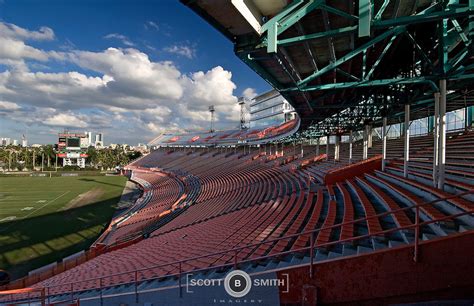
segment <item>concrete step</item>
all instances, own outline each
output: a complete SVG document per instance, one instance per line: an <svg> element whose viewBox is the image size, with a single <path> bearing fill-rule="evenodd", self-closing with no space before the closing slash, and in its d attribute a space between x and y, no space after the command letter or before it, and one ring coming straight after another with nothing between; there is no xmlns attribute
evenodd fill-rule
<svg viewBox="0 0 474 306"><path fill-rule="evenodd" d="M473 230L474 228L474 227L467 225L460 225L458 231L461 232L465 232L471 230Z"/></svg>
<svg viewBox="0 0 474 306"><path fill-rule="evenodd" d="M328 259L332 259L337 258L342 256L342 254L341 253L333 252L329 252L328 255Z"/></svg>
<svg viewBox="0 0 474 306"><path fill-rule="evenodd" d="M379 241L375 240L373 240L373 249L376 250L383 249L387 248L387 245Z"/></svg>
<svg viewBox="0 0 474 306"><path fill-rule="evenodd" d="M350 245L344 244L343 247L343 254L344 256L348 256L357 254L357 249L354 247Z"/></svg>
<svg viewBox="0 0 474 306"><path fill-rule="evenodd" d="M371 252L374 250L371 248L360 246L358 246L357 249L357 254L361 254Z"/></svg>
<svg viewBox="0 0 474 306"><path fill-rule="evenodd" d="M323 250L317 250L315 257L315 260L318 261L327 260L328 254L328 252Z"/></svg>
<svg viewBox="0 0 474 306"><path fill-rule="evenodd" d="M391 248L397 247L402 245L406 245L406 243L400 241L394 240L389 240L388 245Z"/></svg>
<svg viewBox="0 0 474 306"><path fill-rule="evenodd" d="M422 240L429 240L437 238L438 236L433 234L425 233L422 236Z"/></svg>

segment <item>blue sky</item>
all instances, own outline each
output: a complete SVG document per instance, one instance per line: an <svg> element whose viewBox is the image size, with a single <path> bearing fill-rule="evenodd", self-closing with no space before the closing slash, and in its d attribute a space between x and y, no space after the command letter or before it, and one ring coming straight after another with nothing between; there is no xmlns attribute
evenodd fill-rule
<svg viewBox="0 0 474 306"><path fill-rule="evenodd" d="M238 118L235 103L238 96L244 95L250 97L271 88L265 82L234 55L232 43L177 0L118 0L44 1L0 0L0 46L0 73L0 137L20 138L24 132L33 143L53 142L57 131L64 129L101 131L105 133L106 142L145 142L161 132L201 129L206 125L207 105L216 104L219 128L235 127Z"/></svg>

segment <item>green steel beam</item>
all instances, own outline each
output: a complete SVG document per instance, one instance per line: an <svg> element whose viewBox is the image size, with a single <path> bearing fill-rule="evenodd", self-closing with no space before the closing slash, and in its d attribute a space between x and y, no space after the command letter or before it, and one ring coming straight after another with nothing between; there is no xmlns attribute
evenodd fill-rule
<svg viewBox="0 0 474 306"><path fill-rule="evenodd" d="M271 22L278 22L288 15L289 14L297 7L305 1L303 0L296 0L286 7L279 13L263 25L262 24L261 30L261 34L265 33L271 26Z"/></svg>
<svg viewBox="0 0 474 306"><path fill-rule="evenodd" d="M380 20L372 22L372 27L375 29L381 29L388 28L396 26L417 24L419 23L434 22L449 18L455 18L469 16L474 14L474 7L464 7L462 8L455 8L437 12L427 12L409 16L405 16L386 20Z"/></svg>
<svg viewBox="0 0 474 306"><path fill-rule="evenodd" d="M384 0L384 2L374 18L374 20L379 20L381 19L384 12L390 2L390 0Z"/></svg>
<svg viewBox="0 0 474 306"><path fill-rule="evenodd" d="M438 52L439 58L439 65L441 69L441 72L444 76L448 71L450 69L448 60L449 56L448 50L449 46L447 43L448 29L448 19L444 19L440 21L439 26L439 35L438 33L439 41L439 48Z"/></svg>
<svg viewBox="0 0 474 306"><path fill-rule="evenodd" d="M277 51L277 45L278 33L277 35L278 28L277 30L278 25L275 21L274 23L271 23L271 25L269 29L268 28L267 41L267 53L276 53Z"/></svg>
<svg viewBox="0 0 474 306"><path fill-rule="evenodd" d="M319 6L325 1L323 0L311 0L305 4L297 9L293 6L289 6L292 8L287 12L280 19L279 15L278 15L269 20L264 26L267 33L267 53L277 53L278 36L300 20L302 18Z"/></svg>
<svg viewBox="0 0 474 306"><path fill-rule="evenodd" d="M464 49L451 59L448 66L452 68L449 69L449 72L456 70L461 66L464 60L469 53L469 49L465 48Z"/></svg>
<svg viewBox="0 0 474 306"><path fill-rule="evenodd" d="M382 41L388 37L392 35L397 35L405 31L405 27L397 27L387 31L356 49L352 51L323 68L315 72L309 76L302 80L298 82L298 86L302 86L328 72L333 70L345 62L364 52L370 47Z"/></svg>
<svg viewBox="0 0 474 306"><path fill-rule="evenodd" d="M359 18L358 23L359 27L358 36L361 37L366 37L370 36L371 30L371 21L372 23L371 16L372 18L371 13L372 12L371 5L371 0L359 0Z"/></svg>
<svg viewBox="0 0 474 306"><path fill-rule="evenodd" d="M433 62L429 59L428 55L427 55L409 32L405 32L405 34L412 43L414 46L416 51L420 54L422 58L426 63L432 67L434 67L434 66Z"/></svg>
<svg viewBox="0 0 474 306"><path fill-rule="evenodd" d="M384 48L384 49L371 68L369 72L365 75L365 79L368 80L374 72L383 58L390 48L397 37L397 35L393 35L390 40Z"/></svg>
<svg viewBox="0 0 474 306"><path fill-rule="evenodd" d="M356 32L358 28L357 26L349 26L347 27L341 28L328 31L324 32L320 32L316 33L303 35L295 37L284 39L278 40L278 42L277 42L279 46L286 46L302 42L309 40L313 40L318 39L333 37L350 34Z"/></svg>
<svg viewBox="0 0 474 306"><path fill-rule="evenodd" d="M456 19L450 19L450 20L453 25L455 29L458 33L465 45L467 46L471 43L464 32L464 31L461 27Z"/></svg>
<svg viewBox="0 0 474 306"><path fill-rule="evenodd" d="M304 5L300 8L285 17L283 20L277 21L279 26L278 27L278 34L282 33L312 11L317 8L322 4L323 4L324 0L309 0L309 2ZM268 22L270 22L275 18L273 18Z"/></svg>
<svg viewBox="0 0 474 306"><path fill-rule="evenodd" d="M360 81L360 78L357 77L339 68L336 68L336 72L337 72L349 78L350 79L357 81Z"/></svg>
<svg viewBox="0 0 474 306"><path fill-rule="evenodd" d="M366 49L361 53L363 53L362 58L362 79L365 79L366 77L367 60L367 49Z"/></svg>
<svg viewBox="0 0 474 306"><path fill-rule="evenodd" d="M474 106L469 106L467 109L466 127L470 127L474 125Z"/></svg>
<svg viewBox="0 0 474 306"><path fill-rule="evenodd" d="M422 77L417 77L415 78L403 78L381 79L369 81L354 82L334 83L303 87L298 87L286 88L281 90L282 92L291 91L308 91L329 90L351 88L369 87L376 86L383 86L405 84L416 84L425 83L430 85L433 89L437 89L437 85L430 78ZM474 78L473 74L470 78Z"/></svg>

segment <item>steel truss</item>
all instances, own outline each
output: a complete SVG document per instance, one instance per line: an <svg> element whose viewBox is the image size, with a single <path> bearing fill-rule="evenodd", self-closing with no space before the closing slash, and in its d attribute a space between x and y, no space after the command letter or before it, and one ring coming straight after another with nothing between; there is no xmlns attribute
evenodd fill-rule
<svg viewBox="0 0 474 306"><path fill-rule="evenodd" d="M385 12L396 0L359 0L356 13L349 13L331 6L330 1L320 0L298 0L293 2L262 25L259 37L236 37L235 52L242 60L283 94L297 110L299 106L292 103L291 94L297 92L303 95L308 106L313 111L320 109L333 109L339 113L327 117L305 114L304 118L309 120L315 126L328 133L338 133L361 128L366 120L381 124L382 118L387 116L393 121L402 120L403 112L393 112L404 104L411 104L413 111L432 106L434 102L434 94L439 91L438 85L440 80L447 80L449 93L448 99L469 88L469 83L474 77L473 45L474 27L474 0L463 1L457 0L433 0L431 4L412 15L398 17L386 16ZM330 46L332 59L327 65L318 67L316 57L313 61L313 72L302 76L287 58L285 48L289 46L300 45L308 51L307 42L326 39ZM293 27L297 27L304 18L316 10L322 11L323 16L336 15L348 25L340 28L330 28L328 24L324 31L306 34L301 31L294 32L300 35L288 36L288 30ZM381 70L390 59L388 55L394 52L397 44L403 40L408 43L413 51L405 56L412 57L411 67L401 67L397 70L388 72ZM281 64L293 83L289 86L280 82L271 72L259 62L263 59L275 59ZM332 40L342 36L350 36L355 43L353 48L336 58ZM341 68L356 58L362 58L361 75L355 75ZM339 92L351 90L353 95L349 101L345 95L338 101L322 104L325 98ZM375 61L368 62L367 55L376 48L381 51ZM328 92L314 99L307 94L312 92ZM422 33L426 28L433 29L433 33ZM335 78L323 78L332 73ZM337 76L342 76L345 81L338 81ZM262 58L261 53L263 49L266 55ZM318 57L309 51L310 56ZM321 21L327 23L326 17Z"/></svg>

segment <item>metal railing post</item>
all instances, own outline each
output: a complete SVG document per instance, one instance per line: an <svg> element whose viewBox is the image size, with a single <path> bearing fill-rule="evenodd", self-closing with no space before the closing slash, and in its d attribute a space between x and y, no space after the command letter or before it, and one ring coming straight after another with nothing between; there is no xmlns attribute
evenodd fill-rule
<svg viewBox="0 0 474 306"><path fill-rule="evenodd" d="M99 278L99 285L100 301L100 305L103 306L103 289L102 291L103 283L103 278Z"/></svg>
<svg viewBox="0 0 474 306"><path fill-rule="evenodd" d="M71 301L73 304L74 300L74 286L72 282L71 284Z"/></svg>
<svg viewBox="0 0 474 306"><path fill-rule="evenodd" d="M419 217L419 206L416 206L415 215L415 239L414 252L414 256L413 258L414 262L418 262L419 250L419 236L420 232Z"/></svg>
<svg viewBox="0 0 474 306"><path fill-rule="evenodd" d="M311 233L310 238L310 277L312 280L313 276L313 271L314 253L314 233Z"/></svg>
<svg viewBox="0 0 474 306"><path fill-rule="evenodd" d="M139 303L138 292L138 271L136 270L134 274L135 284L135 297L137 305Z"/></svg>
<svg viewBox="0 0 474 306"><path fill-rule="evenodd" d="M45 288L42 288L41 293L41 306L45 306Z"/></svg>
<svg viewBox="0 0 474 306"><path fill-rule="evenodd" d="M179 279L179 297L182 298L182 289L181 278L182 274L181 276L182 270L182 264L183 263L179 262L179 277L178 275Z"/></svg>

